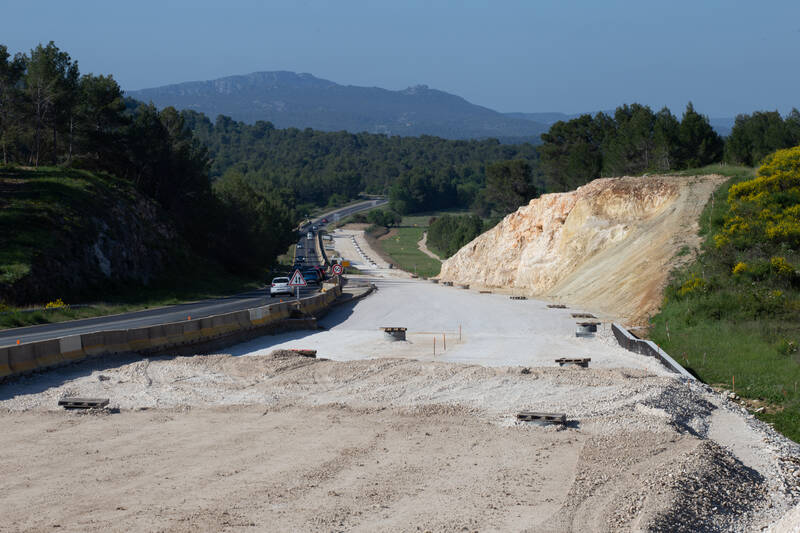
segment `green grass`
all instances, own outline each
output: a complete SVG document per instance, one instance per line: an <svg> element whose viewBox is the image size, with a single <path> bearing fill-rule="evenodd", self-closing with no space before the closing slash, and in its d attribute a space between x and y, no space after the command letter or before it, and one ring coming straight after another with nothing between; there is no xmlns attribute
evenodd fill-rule
<svg viewBox="0 0 800 533"><path fill-rule="evenodd" d="M731 271L731 258L715 246L712 238L723 226L729 207L726 200L730 185L754 177L752 168L717 165L683 172L688 175L715 172L732 178L715 192L713 204L710 200L700 218L700 232L704 239L701 252L695 262L674 272L661 311L651 321L650 337L702 381L722 389L734 390L752 407L764 406L765 411L756 415L793 440L800 441L800 324L797 305L800 300L800 291L796 286L780 285L781 297L771 296L776 288L772 280L735 277ZM703 280L702 289L681 295L680 290L691 277ZM740 253L769 256L772 252L764 243L753 243L753 247ZM785 250L786 259L797 261L797 252Z"/></svg>
<svg viewBox="0 0 800 533"><path fill-rule="evenodd" d="M24 308L0 305L0 329L4 329L116 314L153 308L230 295L263 287L266 279L250 279L234 276L214 267L205 267L188 276L178 276L163 279L154 287L118 287L114 290L105 290L103 299L90 300L87 307L29 311ZM65 301L66 305L79 303L84 304L88 302L75 302Z"/></svg>
<svg viewBox="0 0 800 533"><path fill-rule="evenodd" d="M444 214L465 214L469 211L461 210L442 211L417 213L404 216L400 225L396 230L396 234L386 239L380 240L370 240L380 250L387 259L397 267L411 273L416 273L421 276L432 277L439 274L441 267L441 262L426 255L418 248L417 243L422 239L423 233L428 229L430 218Z"/></svg>
<svg viewBox="0 0 800 533"><path fill-rule="evenodd" d="M427 277L437 276L441 268L441 263L420 251L417 244L426 228L421 226L415 227L402 226L397 228L397 234L383 240L377 241L384 253L390 257L394 265L408 272Z"/></svg>

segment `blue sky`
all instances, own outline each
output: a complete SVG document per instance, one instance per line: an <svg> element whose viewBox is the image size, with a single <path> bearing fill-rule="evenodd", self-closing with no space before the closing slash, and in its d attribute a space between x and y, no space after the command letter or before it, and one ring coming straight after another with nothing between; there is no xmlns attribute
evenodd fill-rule
<svg viewBox="0 0 800 533"><path fill-rule="evenodd" d="M78 60L82 73L112 74L126 90L268 70L307 72L339 83L399 89L422 83L499 111L560 111L570 113L608 109L635 101L659 108L666 105L679 114L690 99L701 113L718 118L763 109L785 112L800 105L800 1L675 0L663 1L418 1L218 1L47 1L5 2L0 11L0 42L14 52L31 50L37 43L52 40Z"/></svg>

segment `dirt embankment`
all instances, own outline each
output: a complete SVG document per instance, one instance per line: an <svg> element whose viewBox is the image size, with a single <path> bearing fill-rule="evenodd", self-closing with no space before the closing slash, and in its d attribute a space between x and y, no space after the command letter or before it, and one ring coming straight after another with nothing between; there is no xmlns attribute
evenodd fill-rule
<svg viewBox="0 0 800 533"><path fill-rule="evenodd" d="M572 192L543 195L503 219L496 227L473 240L443 264L440 279L490 287L508 287L526 290L532 295L557 299L633 323L640 323L657 311L670 271L680 263L692 258L700 243L698 235L698 219L711 194L727 178L717 175L687 177L659 176L598 179Z"/></svg>

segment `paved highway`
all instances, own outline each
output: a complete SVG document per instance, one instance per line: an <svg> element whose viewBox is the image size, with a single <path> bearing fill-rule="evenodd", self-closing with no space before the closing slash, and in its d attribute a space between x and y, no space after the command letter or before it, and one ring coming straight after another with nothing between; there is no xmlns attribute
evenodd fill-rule
<svg viewBox="0 0 800 533"><path fill-rule="evenodd" d="M224 297L115 315L19 328L0 330L0 346L14 345L18 340L23 343L93 332L136 328L180 321L194 319L276 303L281 299L286 300L290 296L270 297L268 288ZM337 215L341 217L366 209L385 204L385 200L370 200L326 213L313 220L311 224L304 225L298 243L302 245L307 265L321 264L321 259L317 255L313 240L306 239L312 225L317 225L322 218L333 220ZM301 289L300 297L316 293L317 287Z"/></svg>

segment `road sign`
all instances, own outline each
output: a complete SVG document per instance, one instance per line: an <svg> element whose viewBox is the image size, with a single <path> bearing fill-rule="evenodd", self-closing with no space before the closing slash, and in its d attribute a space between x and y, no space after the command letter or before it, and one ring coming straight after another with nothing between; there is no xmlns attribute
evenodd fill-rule
<svg viewBox="0 0 800 533"><path fill-rule="evenodd" d="M307 283L299 269L297 269L293 274L289 282L289 286L298 287L307 286Z"/></svg>
<svg viewBox="0 0 800 533"><path fill-rule="evenodd" d="M341 265L344 267L348 267L351 266L350 261L342 261Z"/></svg>
<svg viewBox="0 0 800 533"><path fill-rule="evenodd" d="M338 275L342 274L343 270L343 269L342 265L338 264L334 264L336 265L333 265L332 270L334 275Z"/></svg>

